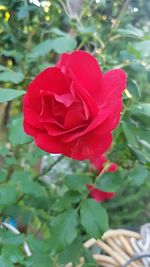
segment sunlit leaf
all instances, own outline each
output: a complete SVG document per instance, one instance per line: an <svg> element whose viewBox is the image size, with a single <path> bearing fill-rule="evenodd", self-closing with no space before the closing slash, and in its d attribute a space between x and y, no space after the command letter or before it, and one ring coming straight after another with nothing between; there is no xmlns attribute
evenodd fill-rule
<svg viewBox="0 0 150 267"><path fill-rule="evenodd" d="M1 103L13 100L14 99L25 94L25 91L22 90L8 89L1 88L0 91L0 103Z"/></svg>
<svg viewBox="0 0 150 267"><path fill-rule="evenodd" d="M69 36L67 37L60 37L54 40L53 43L53 48L55 52L60 53L61 53L74 50L77 44L75 39L73 37L69 37Z"/></svg>
<svg viewBox="0 0 150 267"><path fill-rule="evenodd" d="M6 70L0 73L0 81L5 82L11 82L17 84L23 81L24 77L23 73L19 72L17 72L10 70Z"/></svg>

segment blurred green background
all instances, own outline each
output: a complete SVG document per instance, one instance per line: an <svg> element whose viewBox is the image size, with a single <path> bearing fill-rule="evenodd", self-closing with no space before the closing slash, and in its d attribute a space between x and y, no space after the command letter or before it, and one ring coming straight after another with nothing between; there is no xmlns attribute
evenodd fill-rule
<svg viewBox="0 0 150 267"><path fill-rule="evenodd" d="M116 197L110 201L104 203L109 215L111 228L126 227L124 228L138 229L141 224L147 223L150 219L150 204L149 200L150 182L150 88L150 23L149 19L150 9L149 1L139 0L124 1L118 0L113 1L103 0L58 0L52 1L24 0L0 0L0 98L1 102L0 109L0 221L13 222L25 236L36 256L26 261L19 246L24 238L24 236L14 240L3 231L0 235L0 247L1 251L0 262L5 261L6 267L19 266L42 266L47 267L47 257L50 232L49 227L49 219L54 216L54 211L61 210L60 202L53 208L54 201L61 196L63 197L66 190L64 183L65 175L74 174L86 176L89 171L89 162L77 162L66 158L62 159L49 155L35 147L30 137L24 134L22 127L22 98L18 97L15 101L4 102L10 99L8 89L25 90L32 78L45 68L56 63L61 53L78 49L86 50L97 58L104 72L113 68L123 68L128 76L128 87L124 94L124 108L120 125L114 132L114 141L111 149L108 153L108 158L119 165L121 176L118 177L118 188ZM39 174L42 156L46 167L54 163L50 173L45 175ZM62 205L67 205L69 197ZM15 260L12 255L15 250ZM7 262L6 258L12 259ZM53 162L58 161L57 165Z"/></svg>

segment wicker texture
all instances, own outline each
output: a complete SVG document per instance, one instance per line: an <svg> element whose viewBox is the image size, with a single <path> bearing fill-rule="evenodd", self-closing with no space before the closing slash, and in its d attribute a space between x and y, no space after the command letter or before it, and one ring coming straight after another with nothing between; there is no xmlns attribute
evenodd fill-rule
<svg viewBox="0 0 150 267"><path fill-rule="evenodd" d="M113 230L109 230L103 235L101 240L97 240L93 238L84 243L84 247L90 250L93 250L95 246L95 248L99 249L100 253L98 254L94 252L93 256L98 266L105 267L150 267L150 224L147 224L141 227L141 232L139 233L132 231L121 229ZM80 264L75 267L82 267L84 263L84 258L80 258ZM65 267L74 267L73 264L69 262Z"/></svg>
<svg viewBox="0 0 150 267"><path fill-rule="evenodd" d="M141 227L140 233L132 231L121 229L113 230L109 230L102 236L101 240L97 240L92 238L84 243L84 247L90 250L94 248L94 247L98 249L101 253L93 253L93 257L95 260L98 266L103 267L150 267L150 223L142 226ZM13 226L7 223L2 223L0 226L1 228L5 228L16 234L20 234L20 232ZM84 264L84 257L80 257L80 262L77 266L73 266L73 263L69 263L64 267L82 267ZM24 251L29 258L32 254L32 253L27 243L24 241Z"/></svg>

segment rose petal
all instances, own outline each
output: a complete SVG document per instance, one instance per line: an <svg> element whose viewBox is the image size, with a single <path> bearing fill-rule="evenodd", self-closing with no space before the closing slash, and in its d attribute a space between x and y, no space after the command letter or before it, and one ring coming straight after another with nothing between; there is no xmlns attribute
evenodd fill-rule
<svg viewBox="0 0 150 267"><path fill-rule="evenodd" d="M102 83L100 93L100 105L103 106L109 105L110 108L114 106L118 100L118 99L122 97L122 93L123 91L126 87L126 82L127 78L126 74L123 70L119 69L115 69L109 71L102 76Z"/></svg>
<svg viewBox="0 0 150 267"><path fill-rule="evenodd" d="M36 136L35 141L36 145L43 150L49 153L60 154L64 154L64 155L69 157L70 155L70 145L64 145L58 137L55 137L51 136L47 133L40 133Z"/></svg>
<svg viewBox="0 0 150 267"><path fill-rule="evenodd" d="M38 133L40 134L36 136L35 142L37 145L39 147L45 151L51 153L56 153L54 154L60 153L77 160L83 160L88 159L91 155L103 154L110 146L112 141L112 137L111 133L109 133L104 136L103 135L99 136L93 133L93 136L91 132L89 135L88 135L78 139L73 142L68 144L64 144L59 136L55 137L51 136L46 133Z"/></svg>
<svg viewBox="0 0 150 267"><path fill-rule="evenodd" d="M112 137L111 133L108 133L104 135L97 134L96 131L91 131L90 133L75 140L70 144L71 150L71 157L78 160L82 160L89 159L91 156L96 157L97 155L104 154L104 153L110 146L112 142Z"/></svg>
<svg viewBox="0 0 150 267"><path fill-rule="evenodd" d="M34 127L30 124L24 120L23 125L23 126L25 133L35 138L40 132L43 133L44 131L44 130L37 128Z"/></svg>
<svg viewBox="0 0 150 267"><path fill-rule="evenodd" d="M67 110L66 106L61 103L58 104L55 99L55 95L52 93L45 91L41 91L42 107L40 115L40 121L44 123L44 122L48 123L50 122L55 123L55 124L60 126L63 130L64 128L63 124L64 122L64 118Z"/></svg>
<svg viewBox="0 0 150 267"><path fill-rule="evenodd" d="M110 105L110 113L108 117L99 125L99 130L104 133L110 131L114 130L118 125L120 121L120 114L122 110L122 101L121 97L118 101L119 102L116 102L112 108Z"/></svg>
<svg viewBox="0 0 150 267"><path fill-rule="evenodd" d="M68 110L65 117L64 125L65 129L71 129L73 128L81 125L86 127L88 122L86 118L85 117L82 103L76 102L74 102Z"/></svg>
<svg viewBox="0 0 150 267"><path fill-rule="evenodd" d="M56 66L62 69L60 70L64 73L66 73L65 67L67 66L68 59L69 61L70 54L66 53L63 53L60 57L60 58Z"/></svg>
<svg viewBox="0 0 150 267"><path fill-rule="evenodd" d="M66 79L66 78L62 72L61 71L61 70L55 67L49 67L36 76L36 78L29 84L28 88L29 100L33 108L39 111L41 110L41 96L40 94L41 90L45 90L50 92L53 93L60 94L64 94L69 92L69 84Z"/></svg>
<svg viewBox="0 0 150 267"><path fill-rule="evenodd" d="M26 95L24 97L23 106L24 118L25 122L26 122L31 125L37 129L43 129L43 127L41 123L40 122L40 117L38 113L39 112L37 112L33 109L32 108L31 106L30 108L28 93L26 93Z"/></svg>
<svg viewBox="0 0 150 267"><path fill-rule="evenodd" d="M99 110L99 111L98 115L94 118L88 126L89 127L87 127L81 131L74 133L74 132L67 134L62 137L63 142L67 143L70 142L71 142L78 138L83 136L96 128L108 117L110 113L109 109L104 109L106 110ZM103 135L103 132L98 131L100 132L98 133Z"/></svg>
<svg viewBox="0 0 150 267"><path fill-rule="evenodd" d="M95 100L97 103L99 100L99 95L101 84L101 79L102 75L100 67L97 60L94 57L87 53L83 51L79 50L80 51L75 51L70 54L71 55L65 54L62 58L61 56L61 60L58 64L62 69L63 67L68 71L71 76L75 77L78 82L82 88L88 92Z"/></svg>
<svg viewBox="0 0 150 267"><path fill-rule="evenodd" d="M75 99L71 93L66 93L64 94L59 95L55 94L54 96L57 101L64 104L67 108L68 107L75 101Z"/></svg>

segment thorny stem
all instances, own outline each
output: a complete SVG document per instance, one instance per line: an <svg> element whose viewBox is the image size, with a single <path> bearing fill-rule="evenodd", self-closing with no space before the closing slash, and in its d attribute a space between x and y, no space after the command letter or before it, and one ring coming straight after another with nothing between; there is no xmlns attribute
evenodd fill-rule
<svg viewBox="0 0 150 267"><path fill-rule="evenodd" d="M110 163L106 163L105 167L103 169L100 173L101 174L98 174L95 178L95 182L93 184L94 188L95 187L97 183L106 170L108 170L108 169L110 165ZM89 195L89 192L88 192L83 199L82 199L77 208L77 212L80 208L80 207L85 200L86 200Z"/></svg>

